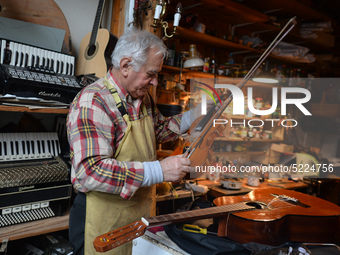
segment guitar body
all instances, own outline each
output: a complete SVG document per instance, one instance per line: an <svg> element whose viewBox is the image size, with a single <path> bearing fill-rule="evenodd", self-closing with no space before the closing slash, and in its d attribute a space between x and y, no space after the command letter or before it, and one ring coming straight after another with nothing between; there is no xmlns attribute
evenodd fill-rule
<svg viewBox="0 0 340 255"><path fill-rule="evenodd" d="M329 243L340 243L340 207L328 201L305 194L294 191L275 188L269 188L267 189L257 189L243 196L226 196L217 198L213 201L216 206L203 209L161 215L148 218L142 218L141 220L99 236L93 242L95 249L99 252L105 252L130 241L144 234L145 230L150 227L162 226L174 223L207 218L217 218L219 222L218 231L218 236L226 236L235 241L241 243L247 243L252 242L275 246L288 242Z"/></svg>
<svg viewBox="0 0 340 255"><path fill-rule="evenodd" d="M108 67L105 58L105 51L110 39L110 34L108 30L102 28L98 30L97 39L94 47L89 45L91 34L91 32L84 36L80 44L79 49L79 55L75 70L76 75L89 74L93 74L100 78L105 76L107 72Z"/></svg>
<svg viewBox="0 0 340 255"><path fill-rule="evenodd" d="M259 201L265 205L271 202L274 197L270 194L276 194L289 196L297 199L303 204L309 206L307 207L285 201L278 200L272 203L269 209L252 210L240 212L233 212L227 217L219 219L219 223L218 236L226 236L235 241L241 243L253 242L270 245L280 245L288 241L299 242L328 243L336 243L340 242L340 207L328 201L305 194L289 190L270 188L272 189L256 189L244 196L224 197L220 197L214 200L214 204L218 206L242 202Z"/></svg>

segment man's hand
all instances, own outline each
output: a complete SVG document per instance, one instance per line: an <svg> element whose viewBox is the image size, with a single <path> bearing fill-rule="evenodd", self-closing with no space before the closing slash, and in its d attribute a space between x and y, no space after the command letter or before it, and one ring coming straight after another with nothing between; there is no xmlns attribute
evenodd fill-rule
<svg viewBox="0 0 340 255"><path fill-rule="evenodd" d="M163 174L163 181L166 182L177 182L182 180L186 174L190 172L190 165L191 161L187 158L183 158L182 155L178 155L174 156L171 156L166 158L161 161L160 162L162 168Z"/></svg>

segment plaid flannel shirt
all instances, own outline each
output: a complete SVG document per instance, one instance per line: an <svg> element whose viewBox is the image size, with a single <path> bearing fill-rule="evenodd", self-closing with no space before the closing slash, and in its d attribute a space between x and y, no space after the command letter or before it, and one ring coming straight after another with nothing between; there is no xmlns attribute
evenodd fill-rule
<svg viewBox="0 0 340 255"><path fill-rule="evenodd" d="M117 107L112 95L103 83L103 78L86 87L79 93L71 104L67 120L67 129L70 148L70 155L72 164L71 175L71 180L75 189L82 192L86 192L90 190L102 191L108 193L117 194L126 199L130 198L143 182L144 170L142 162L124 162L115 160L114 157L115 152L123 138L127 125ZM165 119L158 110L149 94L145 95L143 99L139 101L137 107L134 106L131 96L121 87L109 71L106 76L108 80L116 89L132 121L139 119L144 116L141 110L141 102L143 101L147 109L148 114L154 122L155 135L158 142L164 142L175 138L180 134L180 124L182 115L178 115Z"/></svg>

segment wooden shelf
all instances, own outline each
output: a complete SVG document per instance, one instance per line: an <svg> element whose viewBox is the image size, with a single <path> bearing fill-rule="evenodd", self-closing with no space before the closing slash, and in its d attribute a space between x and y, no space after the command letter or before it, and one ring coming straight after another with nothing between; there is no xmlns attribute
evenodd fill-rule
<svg viewBox="0 0 340 255"><path fill-rule="evenodd" d="M7 239L10 241L44 234L68 229L69 225L69 213L63 216L59 216L41 220L34 221L26 223L17 224L12 226L4 227L0 228L0 240Z"/></svg>
<svg viewBox="0 0 340 255"><path fill-rule="evenodd" d="M264 120L268 118L266 116L258 117L250 117L242 115L232 115L229 114L228 113L227 118L236 119L240 119L253 120L251 119Z"/></svg>
<svg viewBox="0 0 340 255"><path fill-rule="evenodd" d="M215 37L210 35L205 34L181 27L178 27L177 30L178 35L177 35L180 39L184 39L192 42L193 41L193 39L196 44L201 44L220 49L230 51L230 52L237 51L253 52L254 53L262 54L265 49L262 51L233 42ZM286 58L271 54L269 56L276 59L286 62L295 64L296 65L304 66L307 64L303 63L297 62L291 59Z"/></svg>
<svg viewBox="0 0 340 255"><path fill-rule="evenodd" d="M0 111L20 112L41 113L45 113L62 114L68 114L69 109L48 108L34 109L30 109L26 107L8 106L0 105Z"/></svg>
<svg viewBox="0 0 340 255"><path fill-rule="evenodd" d="M216 137L214 141L225 141L242 142L268 142L272 143L277 142L283 142L283 140L279 139L264 139L250 138L252 139L244 138L230 138L222 137L218 137L217 139Z"/></svg>
<svg viewBox="0 0 340 255"><path fill-rule="evenodd" d="M188 79L195 78L214 78L214 74L210 73L207 73L199 71L195 71L184 68L182 70L182 76L184 76ZM247 87L247 86L256 87L270 88L277 87L281 87L280 85L276 84L263 83L255 82L251 80L248 80L244 86ZM240 83L242 79L242 77L236 78L225 76L217 75L217 78L221 80L220 81L219 83L224 82L228 82L228 84L232 84L236 85ZM167 74L179 74L180 72L180 68L166 65L163 65L162 70L161 72Z"/></svg>
<svg viewBox="0 0 340 255"><path fill-rule="evenodd" d="M291 0L287 1L277 0L273 0L269 1L265 0L260 0L256 1L247 1L247 6L243 6L246 8L253 8L259 10L257 11L266 12L272 10L276 10L274 13L275 16L284 16L282 15L288 16L288 15L292 16L296 16L299 20L307 20L311 21L320 20L330 21L332 23L332 27L336 30L338 29L336 21L331 18L327 15L320 12L318 7L313 5L313 1L299 0ZM304 2L308 2L308 5L304 4ZM225 0L218 0L223 2Z"/></svg>
<svg viewBox="0 0 340 255"><path fill-rule="evenodd" d="M214 151L214 155L219 156L227 154L242 154L246 153L248 155L263 155L267 152L265 151L246 151L236 152L238 151L226 152L228 151L218 152Z"/></svg>
<svg viewBox="0 0 340 255"><path fill-rule="evenodd" d="M216 20L225 23L233 24L237 24L249 22L269 22L269 16L263 13L261 13L253 9L249 8L234 1L230 0L201 0L198 5L196 0L186 0L184 5L182 0L183 8L189 7L188 12L196 14L200 16L208 16L212 17ZM181 0L173 0L169 6L169 13L175 13L175 8L177 4Z"/></svg>
<svg viewBox="0 0 340 255"><path fill-rule="evenodd" d="M177 199L187 198L192 197L192 192L189 190L176 190L176 192L170 192L166 194L157 194L156 201L158 202L170 200ZM203 194L204 193L196 192L195 192L194 196L202 196Z"/></svg>
<svg viewBox="0 0 340 255"><path fill-rule="evenodd" d="M181 27L177 27L177 31L178 35L177 36L181 39L185 39L191 41L195 40L193 41L197 44L202 44L213 47L226 50L235 51L253 51L260 52L256 50L245 46L241 44L239 44L226 40L222 39L209 35L192 30Z"/></svg>

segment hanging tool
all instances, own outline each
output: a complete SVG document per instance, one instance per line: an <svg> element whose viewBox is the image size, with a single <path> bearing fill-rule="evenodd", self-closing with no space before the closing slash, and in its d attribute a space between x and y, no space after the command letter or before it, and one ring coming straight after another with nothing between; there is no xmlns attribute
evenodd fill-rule
<svg viewBox="0 0 340 255"><path fill-rule="evenodd" d="M133 24L136 28L140 26L141 31L143 29L142 20L142 11L147 17L148 13L147 11L152 9L152 5L150 0L135 0L133 18Z"/></svg>

